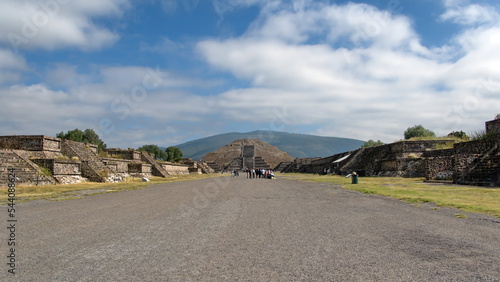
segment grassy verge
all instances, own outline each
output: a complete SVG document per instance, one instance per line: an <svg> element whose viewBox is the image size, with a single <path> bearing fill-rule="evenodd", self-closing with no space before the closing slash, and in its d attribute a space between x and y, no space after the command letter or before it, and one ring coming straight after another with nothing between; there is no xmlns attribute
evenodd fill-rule
<svg viewBox="0 0 500 282"><path fill-rule="evenodd" d="M431 202L441 206L457 208L466 212L472 212L492 215L500 218L500 189L494 189L478 187L425 183L423 178L374 177L359 177L359 184L351 184L351 179L340 176L324 176L305 174L281 174L282 177L315 182L322 182L340 185L347 189L359 191L365 193L375 194L397 198L412 203L418 203Z"/></svg>
<svg viewBox="0 0 500 282"><path fill-rule="evenodd" d="M156 184L184 181L196 180L221 176L221 174L203 174L199 175L182 175L165 178L159 177L152 177L150 182L144 182L139 178L127 178L124 182L116 183L103 183L89 182L74 184L51 185L29 186L16 186L16 202L23 202L33 200L45 199L50 200L61 200L76 199L85 196L107 193L129 190L143 189L151 185ZM7 188L3 186L0 190L0 205L3 205L7 203Z"/></svg>

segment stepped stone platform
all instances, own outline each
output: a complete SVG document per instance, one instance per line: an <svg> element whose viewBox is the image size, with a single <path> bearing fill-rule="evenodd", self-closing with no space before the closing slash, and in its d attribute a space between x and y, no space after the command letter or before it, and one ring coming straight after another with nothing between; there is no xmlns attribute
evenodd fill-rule
<svg viewBox="0 0 500 282"><path fill-rule="evenodd" d="M118 182L129 176L153 176L168 177L172 175L179 175L207 173L214 173L213 169L206 164L189 160L184 163L171 163L159 161L147 153L134 150L110 149L103 152L98 152L98 147L92 144L78 142L40 135L16 135L12 136L0 136L0 186L7 186L9 182L9 167L15 170L18 185L38 185L62 183L68 184L86 181L101 182Z"/></svg>
<svg viewBox="0 0 500 282"><path fill-rule="evenodd" d="M43 171L34 163L24 156L22 151L16 150L4 149L0 149L0 160L1 164L0 171L0 184L5 184L7 186L9 173L8 169L12 167L17 178L16 184L33 185L55 184L56 182L54 178L47 174Z"/></svg>
<svg viewBox="0 0 500 282"><path fill-rule="evenodd" d="M106 165L98 155L97 146L92 144L78 142L67 140L62 140L61 152L65 155L70 157L79 159L81 162L81 167L82 175L92 181L97 182L115 182L123 180L112 167Z"/></svg>
<svg viewBox="0 0 500 282"><path fill-rule="evenodd" d="M293 157L282 151L278 148L258 139L240 139L220 148L216 151L205 155L202 159L202 162L205 162L216 171L227 170L263 169L270 169L275 167L282 162L293 162Z"/></svg>

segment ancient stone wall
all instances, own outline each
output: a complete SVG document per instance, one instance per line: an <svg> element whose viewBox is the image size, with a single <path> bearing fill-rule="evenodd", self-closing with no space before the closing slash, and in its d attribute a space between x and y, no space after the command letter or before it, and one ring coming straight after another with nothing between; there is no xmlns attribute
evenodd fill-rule
<svg viewBox="0 0 500 282"><path fill-rule="evenodd" d="M372 147L358 149L358 150L337 154L329 157L317 159L312 161L308 164L300 163L296 159L294 165L288 166L285 170L288 172L309 172L320 173L329 169L337 174L341 174L345 175L355 171L362 176L392 176L415 177L423 177L425 174L425 164L421 157L427 150L434 149L438 146L451 142L453 140L419 140L415 141L411 140L409 141L404 141Z"/></svg>
<svg viewBox="0 0 500 282"><path fill-rule="evenodd" d="M421 158L426 151L434 149L439 145L443 145L453 140L407 140L399 142L372 147L365 148L355 151L350 159L340 170L349 173L356 170L360 175L375 176L392 176L415 177L423 177L425 174L425 165Z"/></svg>
<svg viewBox="0 0 500 282"><path fill-rule="evenodd" d="M500 135L500 119L495 119L497 120L494 120L486 122L486 129L487 133Z"/></svg>
<svg viewBox="0 0 500 282"><path fill-rule="evenodd" d="M115 158L123 159L128 160L141 160L141 153L138 151L132 150L112 149L107 149L106 151L110 157Z"/></svg>
<svg viewBox="0 0 500 282"><path fill-rule="evenodd" d="M316 161L322 159L322 158L317 157L315 158L300 158L294 159L294 161L284 169L281 171L286 173L291 172L298 172L311 173L318 172L313 170L312 162Z"/></svg>
<svg viewBox="0 0 500 282"><path fill-rule="evenodd" d="M167 171L168 171L170 175L188 175L189 173L189 166L179 165L163 163L160 163L163 168Z"/></svg>
<svg viewBox="0 0 500 282"><path fill-rule="evenodd" d="M454 161L454 157L455 151L453 147L449 149L437 150L433 150L425 152L423 156L425 160L425 176L427 180L452 180L454 168L453 169Z"/></svg>
<svg viewBox="0 0 500 282"><path fill-rule="evenodd" d="M386 159L391 153L391 144L386 144L388 145L384 145L373 147L364 148L354 151L347 161L344 165L338 168L341 174L348 174L353 172L357 172L361 176L373 176L378 175L378 173L381 169L381 165L380 161ZM402 148L401 144L397 144L393 144Z"/></svg>
<svg viewBox="0 0 500 282"><path fill-rule="evenodd" d="M68 175L81 175L81 162L79 161L68 160L48 159L34 159L33 162L39 166L43 167L47 169L51 172L53 176Z"/></svg>
<svg viewBox="0 0 500 282"><path fill-rule="evenodd" d="M492 139L490 140L485 140L466 142L456 144L454 148L455 150L454 161L453 165L454 169L454 182L458 184L462 184L484 186L500 186L500 139Z"/></svg>
<svg viewBox="0 0 500 282"><path fill-rule="evenodd" d="M116 171L118 173L128 173L128 169L129 169L128 165L133 162L132 160L124 159L106 158L102 158L103 162L109 167L113 167L115 169L112 171Z"/></svg>
<svg viewBox="0 0 500 282"><path fill-rule="evenodd" d="M19 136L0 136L0 148L10 149L17 150L40 151L54 151L58 152L61 148L61 141L59 138L55 138L41 135L33 135L31 136L21 135Z"/></svg>
<svg viewBox="0 0 500 282"><path fill-rule="evenodd" d="M328 157L316 159L313 159L309 161L310 165L310 168L306 169L306 171L321 174L325 172L325 170L327 171L334 172L336 169L340 164L340 162L334 162L336 161L351 153L352 152L344 152L346 153L341 153L333 155Z"/></svg>
<svg viewBox="0 0 500 282"><path fill-rule="evenodd" d="M132 163L128 164L128 170L130 174L147 174L151 175L152 173L152 165L148 164L138 163Z"/></svg>
<svg viewBox="0 0 500 282"><path fill-rule="evenodd" d="M55 175L80 175L81 171L80 166L81 166L80 162L76 161L72 161L54 160L54 164L53 173Z"/></svg>
<svg viewBox="0 0 500 282"><path fill-rule="evenodd" d="M202 173L202 168L194 167L189 167L189 173L192 174L202 174L203 172Z"/></svg>
<svg viewBox="0 0 500 282"><path fill-rule="evenodd" d="M87 148L88 149L93 152L93 153L98 154L98 146L93 144L87 143L85 143L85 144Z"/></svg>

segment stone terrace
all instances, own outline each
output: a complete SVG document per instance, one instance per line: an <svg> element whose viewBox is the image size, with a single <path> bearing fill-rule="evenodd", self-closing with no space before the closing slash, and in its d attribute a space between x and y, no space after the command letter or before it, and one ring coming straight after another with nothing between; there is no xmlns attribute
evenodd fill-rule
<svg viewBox="0 0 500 282"><path fill-rule="evenodd" d="M131 175L138 176L149 176L153 175L165 177L172 175L195 173L207 173L214 172L206 164L198 162L192 162L188 164L175 164L163 162L159 162L147 153L131 150L111 149L106 152L109 157L99 157L97 145L77 142L40 135L23 135L21 136L0 136L0 185L8 185L8 168L14 168L20 184L36 185L62 183L72 183L84 181L111 182L121 181L123 178Z"/></svg>

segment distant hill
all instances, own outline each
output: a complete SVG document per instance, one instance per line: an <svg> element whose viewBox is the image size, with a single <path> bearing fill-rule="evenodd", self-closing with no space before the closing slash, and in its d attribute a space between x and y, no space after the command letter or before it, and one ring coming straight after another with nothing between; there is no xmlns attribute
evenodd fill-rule
<svg viewBox="0 0 500 282"><path fill-rule="evenodd" d="M227 133L199 139L176 145L184 153L184 157L199 160L206 154L215 151L221 147L229 144L238 139L259 139L272 145L277 147L295 158L318 157L327 157L339 153L357 149L365 142L360 140L354 139L334 137L327 137L303 134L290 133L273 131L255 131L246 133Z"/></svg>

